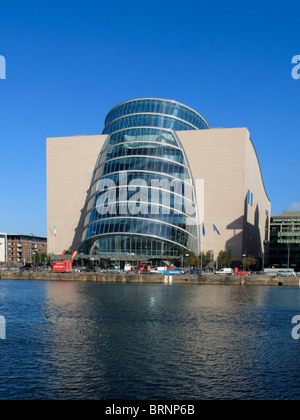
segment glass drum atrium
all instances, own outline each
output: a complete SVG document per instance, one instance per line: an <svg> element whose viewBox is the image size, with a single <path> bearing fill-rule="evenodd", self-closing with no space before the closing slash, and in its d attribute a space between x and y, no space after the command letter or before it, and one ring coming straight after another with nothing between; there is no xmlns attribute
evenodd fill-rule
<svg viewBox="0 0 300 420"><path fill-rule="evenodd" d="M94 171L88 195L80 252L84 254L115 257L116 260L156 259L173 262L180 261L187 252L199 253L199 225L194 183L188 162L176 131L208 129L208 124L202 116L190 108L175 101L150 98L143 98L125 102L113 108L107 115L103 132L107 137L98 158Z"/></svg>

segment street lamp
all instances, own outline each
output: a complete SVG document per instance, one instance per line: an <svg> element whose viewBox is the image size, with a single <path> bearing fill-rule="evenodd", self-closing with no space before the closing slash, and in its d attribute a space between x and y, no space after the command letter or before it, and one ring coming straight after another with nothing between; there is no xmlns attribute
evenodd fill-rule
<svg viewBox="0 0 300 420"><path fill-rule="evenodd" d="M246 254L242 254L243 260L243 271L244 273L245 260Z"/></svg>
<svg viewBox="0 0 300 420"><path fill-rule="evenodd" d="M189 266L188 258L190 254L188 253L186 253L185 256L186 257L185 262L185 266Z"/></svg>

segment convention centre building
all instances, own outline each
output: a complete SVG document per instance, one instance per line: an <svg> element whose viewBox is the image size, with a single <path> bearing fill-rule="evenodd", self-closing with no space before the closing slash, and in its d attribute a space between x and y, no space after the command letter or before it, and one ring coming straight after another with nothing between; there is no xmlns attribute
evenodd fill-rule
<svg viewBox="0 0 300 420"><path fill-rule="evenodd" d="M269 238L270 204L264 185L258 158L247 128L211 128L205 118L193 109L176 101L154 98L140 98L120 103L107 114L102 134L47 138L47 231L49 252L59 256L65 249L77 250L79 255L92 259L111 259L122 263L130 261L147 261L156 265L161 262L180 266L191 252L196 255L213 249L215 259L221 250L231 250L235 261L240 261L245 254L267 259L266 244Z"/></svg>

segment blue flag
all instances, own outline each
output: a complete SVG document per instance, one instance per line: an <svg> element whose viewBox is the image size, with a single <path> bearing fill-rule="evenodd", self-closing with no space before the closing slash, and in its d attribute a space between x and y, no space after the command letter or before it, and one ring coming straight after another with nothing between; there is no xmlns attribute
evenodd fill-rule
<svg viewBox="0 0 300 420"><path fill-rule="evenodd" d="M203 226L202 233L203 231L203 236L205 236L205 229L204 224L203 222Z"/></svg>
<svg viewBox="0 0 300 420"><path fill-rule="evenodd" d="M220 233L216 226L213 224L213 231L215 231L219 234L217 235L220 235Z"/></svg>

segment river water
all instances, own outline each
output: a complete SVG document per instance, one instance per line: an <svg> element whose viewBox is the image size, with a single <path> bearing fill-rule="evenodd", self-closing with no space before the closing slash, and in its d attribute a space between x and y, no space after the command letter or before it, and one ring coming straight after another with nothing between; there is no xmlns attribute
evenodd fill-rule
<svg viewBox="0 0 300 420"><path fill-rule="evenodd" d="M5 338L0 339L0 399L115 399L136 400L265 399L298 399L300 395L300 340L292 338L292 318L300 313L300 287L233 286L174 284L128 284L1 280L0 285L0 315L5 321Z"/></svg>

